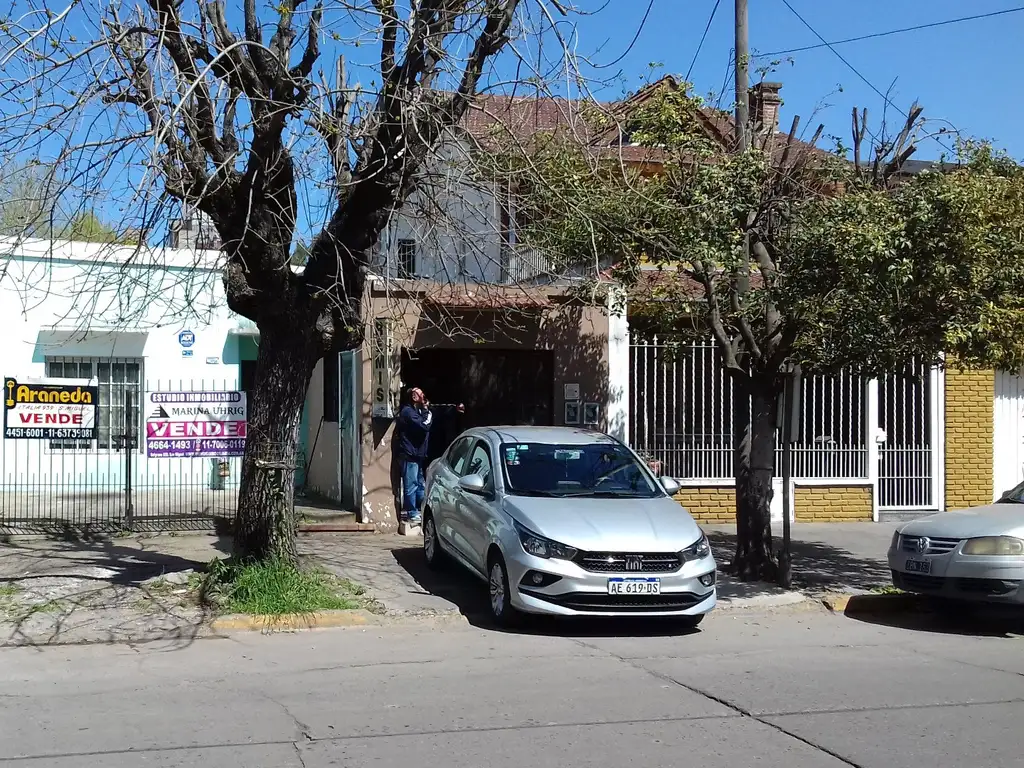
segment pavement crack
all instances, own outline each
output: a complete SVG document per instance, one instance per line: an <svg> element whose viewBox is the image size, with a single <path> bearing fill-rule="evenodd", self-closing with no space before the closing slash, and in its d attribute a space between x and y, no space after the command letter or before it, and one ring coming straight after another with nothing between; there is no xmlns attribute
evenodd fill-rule
<svg viewBox="0 0 1024 768"><path fill-rule="evenodd" d="M292 742L293 748L296 754L297 759L301 768L306 768L305 759L299 742Z"/></svg>
<svg viewBox="0 0 1024 768"><path fill-rule="evenodd" d="M591 650L602 652L636 670L710 700L746 719L752 720L833 758L852 768L865 768L864 766L823 745L818 744L724 698L692 685L687 684L670 676L647 668L613 652L601 649L582 640L574 639L578 644Z"/></svg>
<svg viewBox="0 0 1024 768"><path fill-rule="evenodd" d="M298 732L298 741L312 742L316 740L311 732L312 728L301 720L291 711L287 705L268 695L264 694L264 698L282 710L292 721Z"/></svg>

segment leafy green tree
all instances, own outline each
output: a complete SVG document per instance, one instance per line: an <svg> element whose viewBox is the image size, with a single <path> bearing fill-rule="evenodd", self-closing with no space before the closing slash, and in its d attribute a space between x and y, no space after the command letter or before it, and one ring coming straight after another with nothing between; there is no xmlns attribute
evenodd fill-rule
<svg viewBox="0 0 1024 768"><path fill-rule="evenodd" d="M630 287L632 314L647 316L681 340L714 338L723 366L734 382L738 545L734 565L743 579L776 578L769 511L776 439L776 414L788 362L813 372L851 371L872 376L900 370L914 359L941 365L945 354L955 355L962 365L1018 367L1024 361L1024 173L1018 165L982 144L962 144L956 163L913 176L902 172L921 128L917 106L897 136L864 148L865 122L856 112L853 161L795 139L796 121L789 136L768 134L748 152L731 154L708 132L705 106L682 88L665 88L629 114L630 144L650 148L642 162L625 163L620 148L554 136L533 142L529 152L507 151L495 157L491 172L517 180L526 225L523 238L564 265L611 261L615 275ZM574 135L600 136L607 120ZM640 269L651 264L662 270L657 280Z"/></svg>

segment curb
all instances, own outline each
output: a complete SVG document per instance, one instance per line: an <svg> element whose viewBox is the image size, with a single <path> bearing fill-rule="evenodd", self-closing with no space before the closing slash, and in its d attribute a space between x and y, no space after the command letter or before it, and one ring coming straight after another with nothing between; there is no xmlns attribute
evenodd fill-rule
<svg viewBox="0 0 1024 768"><path fill-rule="evenodd" d="M920 601L918 596L905 593L893 594L850 593L824 597L821 601L824 606L833 613L848 615L890 615L896 613L904 613L916 607Z"/></svg>
<svg viewBox="0 0 1024 768"><path fill-rule="evenodd" d="M372 523L363 523L342 522L338 523L301 523L297 525L297 533L352 533L357 532L376 533L376 526Z"/></svg>
<svg viewBox="0 0 1024 768"><path fill-rule="evenodd" d="M308 630L322 628L333 628L368 625L370 620L364 611L356 610L337 610L305 614L261 615L231 615L214 619L209 625L211 630L215 632L242 631L260 631L264 632Z"/></svg>
<svg viewBox="0 0 1024 768"><path fill-rule="evenodd" d="M800 592L790 591L781 593L746 597L719 597L715 610L743 610L765 608L773 608L797 605L810 601L808 597Z"/></svg>

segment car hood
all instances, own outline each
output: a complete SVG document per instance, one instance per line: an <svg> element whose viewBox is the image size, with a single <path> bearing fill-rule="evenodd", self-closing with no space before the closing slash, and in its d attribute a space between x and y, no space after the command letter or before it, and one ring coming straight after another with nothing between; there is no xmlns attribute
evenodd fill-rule
<svg viewBox="0 0 1024 768"><path fill-rule="evenodd" d="M997 535L1010 535L1024 538L1024 504L1006 503L999 503L962 510L946 512L906 523L898 529L902 535L926 536L934 538L956 538L961 539Z"/></svg>
<svg viewBox="0 0 1024 768"><path fill-rule="evenodd" d="M667 496L652 499L558 498L513 497L505 498L505 509L517 521L535 533L578 549L593 551L646 552L674 552L685 548L701 538L701 529L685 509Z"/></svg>

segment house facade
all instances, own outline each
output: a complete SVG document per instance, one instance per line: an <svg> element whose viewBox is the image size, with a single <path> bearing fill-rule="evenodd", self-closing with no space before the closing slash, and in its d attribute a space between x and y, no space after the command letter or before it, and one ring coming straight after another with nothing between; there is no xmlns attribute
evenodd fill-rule
<svg viewBox="0 0 1024 768"><path fill-rule="evenodd" d="M296 485L384 531L397 527L399 485L392 448L394 420L404 389L419 385L435 404L466 404L465 413L437 425L431 446L436 456L461 428L510 422L576 426L615 434L684 486L677 498L702 522L729 522L734 518L732 385L719 368L712 344L679 346L632 321L614 285L584 301L573 278L601 270L605 264L559 273L516 242L513 194L472 174L473 155L497 124L522 133L556 129L572 119L563 101L502 98L484 99L442 147L417 191L386 228L364 295L365 339L360 348L322 359L312 375L302 419ZM203 229L178 222L168 241L188 248L150 248L25 240L0 243L0 358L3 377L19 382L61 380L96 389L95 433L88 439L3 437L0 465L0 530L99 522L143 528L203 527L234 512L240 466L237 441L198 455L170 455L150 432L167 427L167 403L197 395L238 410L252 381L260 336L254 325L227 310L220 273L222 253L195 249L189 234ZM883 520L985 503L1024 478L1024 381L1014 373L941 370L917 366L880 381L845 375L803 381L801 429L795 451L791 517L814 521ZM777 124L778 87L765 83L759 121L765 131ZM781 480L776 480L771 512L777 521L783 516ZM643 147L622 147L634 162L650 161ZM725 141L726 127L710 117L706 129Z"/></svg>
<svg viewBox="0 0 1024 768"><path fill-rule="evenodd" d="M228 310L224 299L218 252L34 240L7 240L0 243L0 371L4 379L5 428L0 446L0 530L31 530L86 526L119 527L130 521L138 529L209 525L213 517L233 514L240 469L238 448L203 452L202 458L173 456L146 438L157 400L174 400L180 393L207 393L217 409L237 411L242 403L227 403L228 393L242 393L254 369L257 348L250 329ZM37 412L12 401L18 386L35 387L47 381L92 388L96 401L89 418L95 426L87 439L75 439L74 433L48 431L43 439L18 421L68 418L66 414Z"/></svg>

